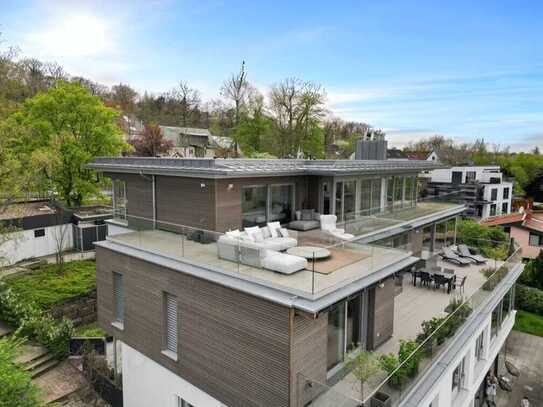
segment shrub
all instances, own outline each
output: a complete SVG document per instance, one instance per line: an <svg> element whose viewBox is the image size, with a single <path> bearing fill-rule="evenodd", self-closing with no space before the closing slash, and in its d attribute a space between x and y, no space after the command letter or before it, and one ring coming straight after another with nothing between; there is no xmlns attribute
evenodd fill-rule
<svg viewBox="0 0 543 407"><path fill-rule="evenodd" d="M543 250L541 250L539 254L536 258L529 261L526 265L524 270L519 279L519 282L525 285L539 289L543 289Z"/></svg>
<svg viewBox="0 0 543 407"><path fill-rule="evenodd" d="M392 354L385 354L381 355L379 360L381 368L387 373L387 376L390 376L389 384L393 386L399 386L403 384L406 379L405 372L401 369L395 370L398 368L399 364L398 358Z"/></svg>
<svg viewBox="0 0 543 407"><path fill-rule="evenodd" d="M457 242L465 244L476 249L484 256L488 258L503 260L507 258L509 246L509 237L503 230L501 227L491 227L480 224L471 220L462 220L459 224L457 231Z"/></svg>
<svg viewBox="0 0 543 407"><path fill-rule="evenodd" d="M517 308L526 311L542 316L543 316L543 291L532 287L525 286L521 284L517 284L515 293L516 305Z"/></svg>
<svg viewBox="0 0 543 407"><path fill-rule="evenodd" d="M21 342L13 339L0 339L0 407L37 407L42 404L38 401L38 388L32 383L30 375L18 366L14 361L17 347Z"/></svg>
<svg viewBox="0 0 543 407"><path fill-rule="evenodd" d="M39 309L36 305L31 302L24 301L8 287L2 282L0 282L0 318L9 324L18 327L15 333L16 337L26 337L33 338L47 348L54 357L61 359L68 355L69 348L69 341L73 332L73 326L71 321L65 320L57 321Z"/></svg>

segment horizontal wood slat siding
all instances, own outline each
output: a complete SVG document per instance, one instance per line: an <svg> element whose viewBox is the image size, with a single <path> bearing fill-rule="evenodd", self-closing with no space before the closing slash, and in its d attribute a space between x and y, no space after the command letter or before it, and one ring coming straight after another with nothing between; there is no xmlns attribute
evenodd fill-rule
<svg viewBox="0 0 543 407"><path fill-rule="evenodd" d="M318 318L312 319L308 317L296 315L292 310L292 316L291 355L291 406L296 406L298 385L297 380L297 374L301 373L306 377L321 383L326 383L327 339L328 313L319 314ZM303 393L299 396L303 397Z"/></svg>
<svg viewBox="0 0 543 407"><path fill-rule="evenodd" d="M134 226L143 224L152 225L153 211L152 183L151 176L145 176L145 177L135 174L107 173L105 175L113 179L117 179L124 180L126 184L126 189L128 224ZM152 219L148 222L132 218L130 216Z"/></svg>
<svg viewBox="0 0 543 407"><path fill-rule="evenodd" d="M273 303L175 271L164 268L102 248L97 248L98 319L101 326L129 345L172 371L230 407L261 407L266 406L289 407L290 369L289 309ZM179 311L178 363L162 354L163 291L176 295ZM113 319L112 272L123 273L125 299L124 318L124 330L120 331L110 326Z"/></svg>
<svg viewBox="0 0 543 407"><path fill-rule="evenodd" d="M376 286L369 290L369 297L368 348L371 350L375 349L392 336L394 324L394 300L395 296L394 292L395 288L394 278L388 278L383 283L383 288Z"/></svg>
<svg viewBox="0 0 543 407"><path fill-rule="evenodd" d="M161 176L156 176L156 191L157 223L161 228L175 230L175 229L159 222L163 221L210 230L215 230L215 181L207 179Z"/></svg>

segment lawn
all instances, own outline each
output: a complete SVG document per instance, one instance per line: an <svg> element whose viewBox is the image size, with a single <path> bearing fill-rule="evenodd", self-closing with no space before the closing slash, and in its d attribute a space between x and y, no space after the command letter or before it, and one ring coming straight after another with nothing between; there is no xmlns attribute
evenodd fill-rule
<svg viewBox="0 0 543 407"><path fill-rule="evenodd" d="M12 289L17 294L23 299L35 302L39 307L45 310L49 309L56 304L72 298L77 297L90 291L96 286L96 268L94 260L84 260L65 263L64 270L61 274L56 264L48 264L41 267L29 274L9 278L5 281Z"/></svg>
<svg viewBox="0 0 543 407"><path fill-rule="evenodd" d="M514 327L515 330L534 335L538 336L543 337L543 316L521 310L517 310L516 319Z"/></svg>

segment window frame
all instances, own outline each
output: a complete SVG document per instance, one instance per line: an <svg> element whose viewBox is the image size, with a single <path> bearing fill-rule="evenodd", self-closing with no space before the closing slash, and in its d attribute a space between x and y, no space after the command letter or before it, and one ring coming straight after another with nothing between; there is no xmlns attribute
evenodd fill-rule
<svg viewBox="0 0 543 407"><path fill-rule="evenodd" d="M171 358L177 360L179 344L179 320L178 297L175 295L165 291L162 293L163 301L162 334L162 353ZM173 307L173 311L175 315L173 315L173 327L170 327L170 321L172 321L171 317L169 313L172 309L172 305L169 301L174 301ZM175 336L173 343L170 343L170 332L172 328Z"/></svg>
<svg viewBox="0 0 543 407"><path fill-rule="evenodd" d="M113 318L112 325L120 329L124 329L125 315L125 302L124 279L124 274L117 272L112 272L112 278L113 300Z"/></svg>

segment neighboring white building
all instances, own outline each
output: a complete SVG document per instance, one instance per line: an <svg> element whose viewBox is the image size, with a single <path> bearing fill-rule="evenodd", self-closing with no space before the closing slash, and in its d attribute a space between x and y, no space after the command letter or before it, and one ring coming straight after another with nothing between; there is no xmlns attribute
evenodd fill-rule
<svg viewBox="0 0 543 407"><path fill-rule="evenodd" d="M513 187L513 183L509 181L504 181L502 172L499 166L459 166L446 169L437 169L421 174L421 177L428 178L428 190L435 195L458 191L468 208L466 215L482 219L494 216L508 214L511 212L511 204Z"/></svg>
<svg viewBox="0 0 543 407"><path fill-rule="evenodd" d="M61 214L52 206L42 200L34 202L18 203L9 206L0 216L0 221L3 225L12 227L17 230L3 236L0 242L0 265L4 266L13 264L23 260L55 254L60 246L65 250L71 249L73 245L72 225L68 217Z"/></svg>

